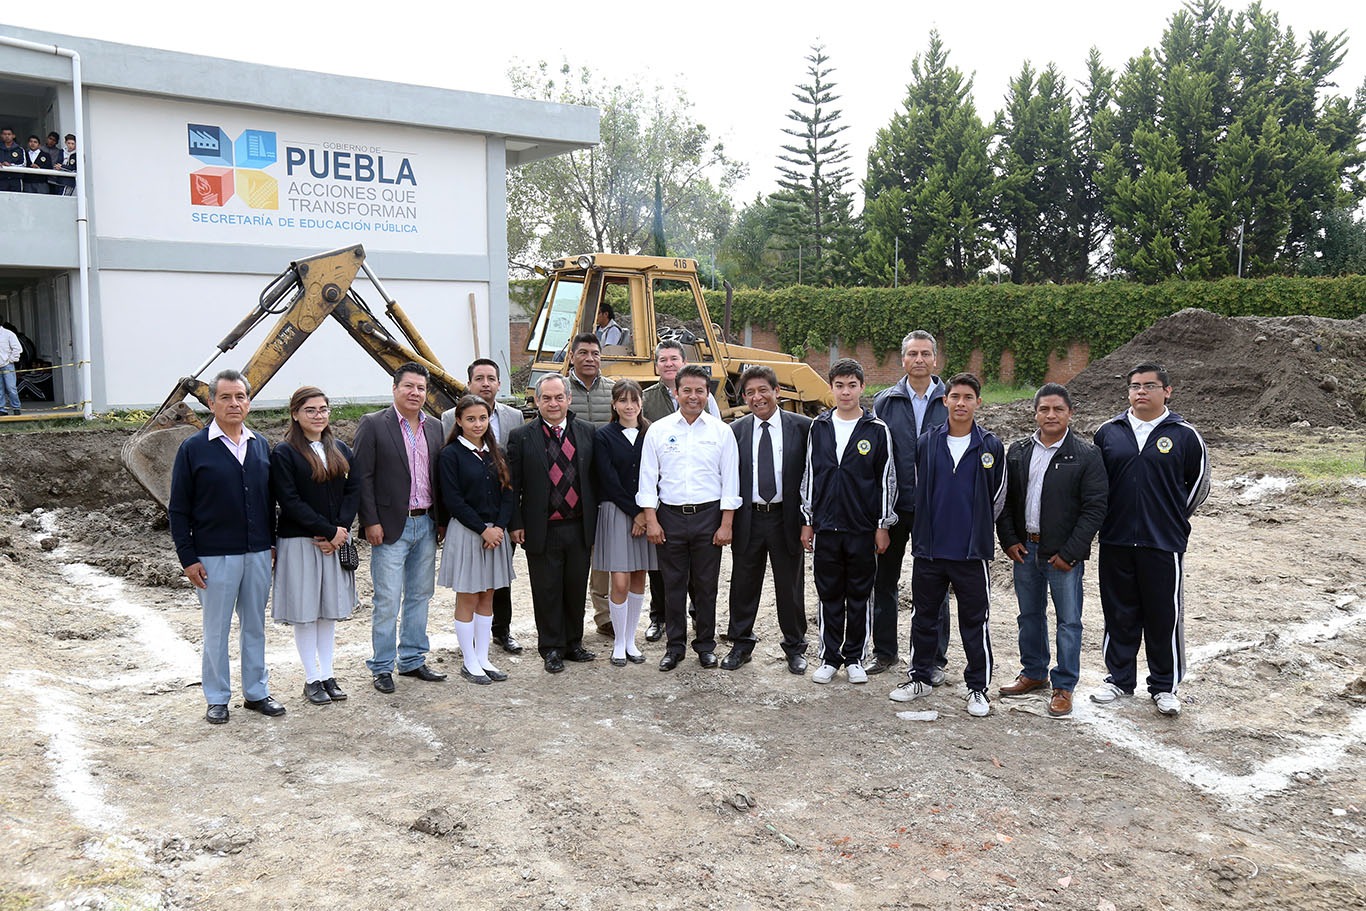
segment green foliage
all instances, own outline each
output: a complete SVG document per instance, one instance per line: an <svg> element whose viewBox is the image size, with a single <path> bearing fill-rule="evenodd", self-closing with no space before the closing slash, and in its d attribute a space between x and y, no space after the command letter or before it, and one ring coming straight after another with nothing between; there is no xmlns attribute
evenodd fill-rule
<svg viewBox="0 0 1366 911"><path fill-rule="evenodd" d="M1160 319L1182 309L1197 307L1228 316L1281 316L1301 314L1347 319L1366 313L1366 277L1330 279L1273 277L1259 280L1177 281L1146 285L1128 282L1032 286L979 284L962 287L923 286L819 289L801 285L769 291L736 289L733 304L733 324L775 327L781 348L800 357L837 341L844 347L867 341L875 351L895 354L905 333L914 327L932 331L940 339L947 372L964 368L974 348L983 350L986 379L995 379L1001 353L1009 349L1015 358L1015 383L1026 384L1042 381L1051 353L1062 354L1073 341L1089 344L1092 359L1105 356ZM707 291L707 304L715 321L719 321L725 294ZM674 304L658 294L660 309L682 311L686 297Z"/></svg>

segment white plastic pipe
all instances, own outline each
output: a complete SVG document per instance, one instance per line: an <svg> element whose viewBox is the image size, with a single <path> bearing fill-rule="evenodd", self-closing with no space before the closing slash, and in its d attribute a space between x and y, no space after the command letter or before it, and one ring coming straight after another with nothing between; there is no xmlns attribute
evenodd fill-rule
<svg viewBox="0 0 1366 911"><path fill-rule="evenodd" d="M91 313L89 293L89 230L86 187L86 173L83 97L80 57L76 50L0 35L0 44L70 58L72 67L72 88L77 140L77 158L76 187L79 273L78 288L80 316L78 361L84 361L83 370L80 374L80 387L85 419L93 417L93 386L92 379L94 364L91 346Z"/></svg>

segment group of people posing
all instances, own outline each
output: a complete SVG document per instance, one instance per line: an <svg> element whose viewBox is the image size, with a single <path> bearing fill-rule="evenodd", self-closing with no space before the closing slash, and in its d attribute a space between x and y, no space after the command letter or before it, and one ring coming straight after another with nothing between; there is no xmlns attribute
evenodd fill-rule
<svg viewBox="0 0 1366 911"><path fill-rule="evenodd" d="M771 568L782 651L793 675L807 672L806 554L810 553L819 601L815 683L830 684L842 669L851 684L899 666L899 587L906 548L913 550L908 676L889 696L898 703L925 697L945 681L950 624L948 592L956 594L970 715L990 714L990 572L997 540L1014 565L1022 671L1000 694L1016 697L1050 687L1049 713L1069 715L1079 675L1083 570L1098 532L1107 678L1092 700L1108 704L1136 691L1138 649L1146 641L1149 693L1162 714L1177 715L1183 664L1182 564L1192 513L1209 492L1208 458L1198 432L1166 407L1172 384L1161 366L1141 363L1128 375L1129 410L1102 426L1092 445L1070 430L1071 401L1064 386L1046 383L1034 397L1035 435L1006 448L974 420L982 390L971 373L939 379L935 337L915 330L902 343L904 378L864 407L865 375L857 360L837 360L828 375L835 406L814 419L780 408L779 379L767 366L748 367L738 384L748 414L729 425L721 420L705 366L687 364L684 346L664 340L655 351L659 382L649 387L602 376L600 336L585 332L570 341L568 374L540 376L534 387L535 418L496 401L502 383L497 362L481 358L468 366L469 392L438 420L425 415L428 373L416 363L395 372L392 407L362 417L351 448L333 436L325 392L304 386L290 399L290 431L273 450L244 424L252 394L241 374L224 370L210 385L211 424L182 443L173 474L169 521L178 556L204 607L203 687L211 724L228 721L228 640L233 612L239 615L244 706L270 716L286 710L269 692L264 656L266 596L274 619L291 625L305 673L304 698L318 706L346 698L333 673L334 626L356 606L355 580L342 562L356 517L372 552L372 686L381 693L395 693L394 674L436 683L446 677L428 665L427 612L437 582L454 590L462 679L479 686L508 680L489 657L492 643L514 655L524 649L511 632L513 549L525 549L539 654L549 674L598 657L584 646L585 600L592 588L597 630L612 639L611 665L645 662L636 637L649 595L648 641L666 640L658 670L673 671L692 648L701 667L737 670L751 660L765 567ZM719 571L723 547L733 550L726 656L716 657ZM1057 614L1056 663L1051 672L1046 607L1050 591Z"/></svg>
<svg viewBox="0 0 1366 911"><path fill-rule="evenodd" d="M64 140L55 132L49 132L45 142L35 134L28 137L26 146L20 144L13 129L7 126L0 129L0 191L33 193L70 196L75 194L75 174L77 170L76 139L75 134L67 134ZM5 174L4 168L22 167L61 172L53 175Z"/></svg>

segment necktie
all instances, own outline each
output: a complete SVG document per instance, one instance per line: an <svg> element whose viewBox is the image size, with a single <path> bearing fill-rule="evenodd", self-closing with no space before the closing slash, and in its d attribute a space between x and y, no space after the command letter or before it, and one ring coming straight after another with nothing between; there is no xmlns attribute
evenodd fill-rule
<svg viewBox="0 0 1366 911"><path fill-rule="evenodd" d="M758 452L758 489L760 497L766 504L770 502L777 496L777 490L773 446L768 422L764 420L761 424L762 429Z"/></svg>

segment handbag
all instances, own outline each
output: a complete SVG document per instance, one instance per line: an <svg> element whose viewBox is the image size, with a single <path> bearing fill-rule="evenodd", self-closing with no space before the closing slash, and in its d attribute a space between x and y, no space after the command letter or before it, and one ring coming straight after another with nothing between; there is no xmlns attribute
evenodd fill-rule
<svg viewBox="0 0 1366 911"><path fill-rule="evenodd" d="M349 539L337 547L336 553L341 567L344 571L352 572L356 571L359 565L359 557L357 548L353 542Z"/></svg>

